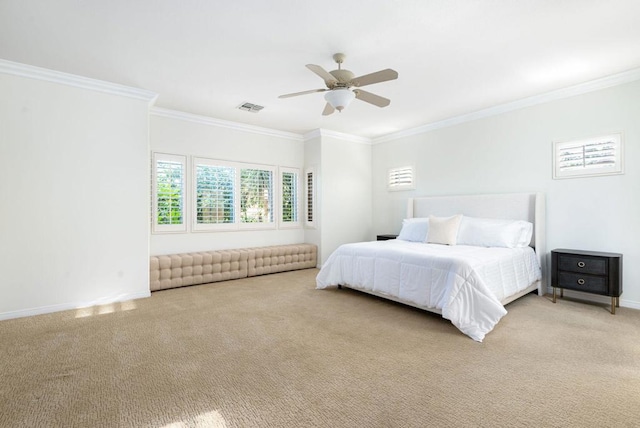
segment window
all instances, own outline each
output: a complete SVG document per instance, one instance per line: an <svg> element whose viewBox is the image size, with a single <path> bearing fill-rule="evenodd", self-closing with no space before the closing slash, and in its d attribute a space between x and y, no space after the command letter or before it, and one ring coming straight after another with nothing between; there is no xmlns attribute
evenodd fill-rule
<svg viewBox="0 0 640 428"><path fill-rule="evenodd" d="M564 142L554 142L553 167L553 178L557 179L577 177L619 174L623 174L623 159L622 134L614 134L580 140Z"/></svg>
<svg viewBox="0 0 640 428"><path fill-rule="evenodd" d="M414 168L411 166L402 167L394 168L388 170L388 190L391 191L410 190L415 188Z"/></svg>
<svg viewBox="0 0 640 428"><path fill-rule="evenodd" d="M152 167L152 231L157 232L186 232L185 200L186 190L186 156L158 153L154 153Z"/></svg>
<svg viewBox="0 0 640 428"><path fill-rule="evenodd" d="M232 230L240 227L249 228L256 228L275 227L274 214L274 185L275 167L227 162L203 158L194 158L194 190L195 212L193 223L193 230L201 231L212 230Z"/></svg>
<svg viewBox="0 0 640 428"><path fill-rule="evenodd" d="M300 182L298 169L284 168L280 168L281 186L281 227L296 227L300 226L299 209Z"/></svg>
<svg viewBox="0 0 640 428"><path fill-rule="evenodd" d="M195 198L196 206L196 212L195 225L201 225L233 224L235 221L235 205L234 201L236 174L236 169L231 166L210 164L205 162L201 162L196 164L195 168L196 172L195 187L196 194Z"/></svg>
<svg viewBox="0 0 640 428"><path fill-rule="evenodd" d="M240 196L241 218L241 223L261 223L265 224L274 223L273 208L273 187L274 171L271 169L253 168L242 168L240 175Z"/></svg>
<svg viewBox="0 0 640 428"><path fill-rule="evenodd" d="M311 168L305 172L305 190L306 195L305 216L305 225L308 227L315 227L315 191L316 193L315 184L315 169Z"/></svg>

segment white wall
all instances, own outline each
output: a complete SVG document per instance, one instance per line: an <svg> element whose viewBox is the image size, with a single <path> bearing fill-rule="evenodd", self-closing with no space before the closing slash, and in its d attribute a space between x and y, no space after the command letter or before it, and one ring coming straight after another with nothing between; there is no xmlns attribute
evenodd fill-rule
<svg viewBox="0 0 640 428"><path fill-rule="evenodd" d="M329 136L323 136L321 143L321 204L320 208L321 216L321 263L324 263L331 253L340 245L344 243L375 240L375 236L372 226L373 221L371 183L372 177L372 145Z"/></svg>
<svg viewBox="0 0 640 428"><path fill-rule="evenodd" d="M201 157L238 162L253 163L298 168L304 172L304 143L301 136L289 135L285 133L253 131L219 125L220 121L177 113L173 115L162 110L162 114L152 114L150 121L151 125L150 142L152 151ZM212 232L152 233L150 241L151 254L155 255L185 252L289 244L305 242L304 229L287 229Z"/></svg>
<svg viewBox="0 0 640 428"><path fill-rule="evenodd" d="M151 101L105 93L103 83L99 91L5 73L0 73L0 189L3 204L0 213L0 273L0 319L53 311L148 296L148 232L149 192L148 105Z"/></svg>
<svg viewBox="0 0 640 428"><path fill-rule="evenodd" d="M376 233L398 233L406 208L406 198L412 195L468 194L541 191L546 194L547 216L547 250L566 248L618 252L624 254L624 273L621 305L640 308L640 250L636 242L640 232L640 120L640 80L615 87L522 109L376 145L373 149L373 222ZM625 142L625 175L552 180L552 142L606 134L623 130ZM387 192L385 179L388 168L406 165L416 165L417 187L415 191Z"/></svg>

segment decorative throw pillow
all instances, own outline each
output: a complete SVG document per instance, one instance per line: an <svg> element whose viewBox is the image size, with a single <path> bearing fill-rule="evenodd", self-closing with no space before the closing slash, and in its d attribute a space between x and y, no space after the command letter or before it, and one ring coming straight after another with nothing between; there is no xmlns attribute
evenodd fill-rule
<svg viewBox="0 0 640 428"><path fill-rule="evenodd" d="M462 219L462 215L456 215L449 217L437 217L429 215L429 225L426 242L431 243L450 245L456 245L459 226Z"/></svg>
<svg viewBox="0 0 640 428"><path fill-rule="evenodd" d="M521 220L510 220L479 218L464 216L460 225L457 243L459 245L467 245L487 247L503 247L510 248L525 247L529 245L531 241L533 230L533 224L529 222Z"/></svg>
<svg viewBox="0 0 640 428"><path fill-rule="evenodd" d="M412 218L408 219L404 219L400 233L396 239L414 242L424 242L426 238L429 224L429 218Z"/></svg>

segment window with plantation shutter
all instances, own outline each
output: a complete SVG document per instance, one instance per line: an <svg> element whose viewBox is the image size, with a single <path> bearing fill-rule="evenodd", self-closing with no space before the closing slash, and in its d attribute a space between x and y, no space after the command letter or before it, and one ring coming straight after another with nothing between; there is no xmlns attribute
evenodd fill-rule
<svg viewBox="0 0 640 428"><path fill-rule="evenodd" d="M261 165L255 165L202 158L193 158L194 180L194 198L195 210L192 223L193 230L199 231L216 230L236 230L242 228L254 229L275 227L274 192L274 186L276 167Z"/></svg>
<svg viewBox="0 0 640 428"><path fill-rule="evenodd" d="M300 197L300 180L299 178L300 174L298 169L286 168L280 168L281 188L281 216L280 223L281 227L296 227L300 226L299 210L300 205L299 201Z"/></svg>
<svg viewBox="0 0 640 428"><path fill-rule="evenodd" d="M308 227L315 227L315 169L310 169L305 172L305 192L306 196L305 213L305 225Z"/></svg>
<svg viewBox="0 0 640 428"><path fill-rule="evenodd" d="M226 225L235 223L235 204L236 170L233 166L212 164L204 160L197 160L195 167L195 220L194 229L199 230L211 229L206 225Z"/></svg>
<svg viewBox="0 0 640 428"><path fill-rule="evenodd" d="M272 168L242 168L240 171L240 223L274 224L273 205L273 188L274 172Z"/></svg>
<svg viewBox="0 0 640 428"><path fill-rule="evenodd" d="M388 170L388 190L393 191L416 189L415 188L414 168L411 166L402 167L394 168Z"/></svg>
<svg viewBox="0 0 640 428"><path fill-rule="evenodd" d="M185 202L186 190L186 156L158 153L154 153L152 157L152 232L186 232Z"/></svg>
<svg viewBox="0 0 640 428"><path fill-rule="evenodd" d="M554 166L553 171L555 179L602 175L623 174L622 141L621 133L580 140L564 142L554 142L554 151L553 156Z"/></svg>

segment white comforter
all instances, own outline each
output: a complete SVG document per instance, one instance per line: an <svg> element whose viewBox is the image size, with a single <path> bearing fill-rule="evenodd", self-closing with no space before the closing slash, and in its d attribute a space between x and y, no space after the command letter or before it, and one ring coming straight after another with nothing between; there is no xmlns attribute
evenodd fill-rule
<svg viewBox="0 0 640 428"><path fill-rule="evenodd" d="M341 245L328 259L317 276L316 282L319 289L342 284L354 288L394 297L408 303L428 308L440 309L443 317L450 320L456 327L476 341L482 341L485 336L507 312L499 301L526 288L541 278L541 270L532 248L490 248L466 246L451 246L410 242L399 240L388 240Z"/></svg>

